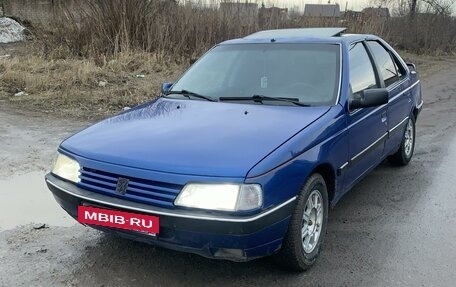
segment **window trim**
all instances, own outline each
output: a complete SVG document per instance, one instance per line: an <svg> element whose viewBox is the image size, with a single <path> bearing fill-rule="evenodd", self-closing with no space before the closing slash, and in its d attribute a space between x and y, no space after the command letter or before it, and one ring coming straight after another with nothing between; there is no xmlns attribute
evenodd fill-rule
<svg viewBox="0 0 456 287"><path fill-rule="evenodd" d="M399 54L392 49L390 49L384 45L382 45L390 54L397 66L398 63L400 66L404 71L405 72L403 76L406 78L410 72L407 65L400 56ZM383 42L379 41L380 44L383 44L381 43Z"/></svg>
<svg viewBox="0 0 456 287"><path fill-rule="evenodd" d="M403 60L398 53L391 48L390 50L389 48L390 53L392 56L396 61L394 62L398 62L404 70L405 72L402 79L401 79L392 85L387 88L389 92L390 92L398 87L404 83L410 81L410 70L407 65Z"/></svg>
<svg viewBox="0 0 456 287"><path fill-rule="evenodd" d="M376 63L376 67L378 70L378 72L381 77L381 82L383 83L382 87L391 90L391 87L397 87L399 82L400 83L404 81L408 76L409 70L405 68L402 62L400 61L398 56L390 49L384 45L382 41L379 40L381 39L367 39L365 42ZM395 68L397 74L400 67L399 68L398 63L406 73L401 77L397 76L397 80L387 86L386 82L381 73L381 69L376 62L374 57L375 57L373 52L368 43L369 42L375 42L379 44L388 54Z"/></svg>
<svg viewBox="0 0 456 287"><path fill-rule="evenodd" d="M397 82L387 87L389 91L390 91L401 85L402 83L406 82L409 78L409 70L406 68L404 66L399 58L399 55L394 54L392 50L388 50L392 58L394 63L395 63L396 69L398 69L402 68L404 72ZM397 65L400 64L400 67Z"/></svg>

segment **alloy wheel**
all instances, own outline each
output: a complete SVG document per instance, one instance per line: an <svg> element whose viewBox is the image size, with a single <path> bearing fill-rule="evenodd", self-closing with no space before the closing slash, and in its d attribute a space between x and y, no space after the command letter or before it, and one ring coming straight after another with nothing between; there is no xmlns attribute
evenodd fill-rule
<svg viewBox="0 0 456 287"><path fill-rule="evenodd" d="M313 190L309 196L307 200L303 215L302 222L301 239L302 237L302 245L305 253L310 253L314 250L317 245L321 232L323 221L323 203L322 196L319 190Z"/></svg>
<svg viewBox="0 0 456 287"><path fill-rule="evenodd" d="M410 120L409 119L406 129L405 134L404 147L404 151L407 158L410 157L413 149L414 139L414 131L413 122Z"/></svg>

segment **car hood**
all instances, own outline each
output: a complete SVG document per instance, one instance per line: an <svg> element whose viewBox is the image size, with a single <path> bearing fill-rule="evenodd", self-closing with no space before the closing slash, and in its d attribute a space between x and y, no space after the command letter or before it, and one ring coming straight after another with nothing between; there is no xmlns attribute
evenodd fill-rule
<svg viewBox="0 0 456 287"><path fill-rule="evenodd" d="M328 107L277 106L212 102L193 100L180 100L160 98L155 101L138 107L100 122L68 138L61 144L61 148L73 154L94 160L120 165L156 171L194 175L225 177L244 177L252 167L279 146L328 111Z"/></svg>

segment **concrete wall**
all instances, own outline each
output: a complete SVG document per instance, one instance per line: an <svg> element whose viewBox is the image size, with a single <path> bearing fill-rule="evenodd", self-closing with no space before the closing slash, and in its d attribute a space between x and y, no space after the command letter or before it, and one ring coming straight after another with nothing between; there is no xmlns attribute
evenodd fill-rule
<svg viewBox="0 0 456 287"><path fill-rule="evenodd" d="M78 0L3 0L4 14L6 16L13 16L18 17L23 20L27 20L33 23L49 23L53 19L54 19L57 11L61 11L63 9L72 9L77 4Z"/></svg>

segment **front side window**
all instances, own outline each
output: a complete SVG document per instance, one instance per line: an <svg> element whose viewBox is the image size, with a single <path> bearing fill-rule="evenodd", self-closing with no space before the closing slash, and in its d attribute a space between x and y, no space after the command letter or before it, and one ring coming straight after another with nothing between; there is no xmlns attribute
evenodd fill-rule
<svg viewBox="0 0 456 287"><path fill-rule="evenodd" d="M351 46L349 51L350 83L353 94L355 94L367 89L372 88L376 88L377 84L375 75L372 63L366 50L361 41Z"/></svg>
<svg viewBox="0 0 456 287"><path fill-rule="evenodd" d="M307 105L317 106L324 105L335 105L339 90L340 70L340 46L332 44L291 44L270 43L266 44L228 44L215 47L189 69L179 81L175 84L170 92L184 90L210 97L215 100L222 100L227 97L236 102L236 98L243 98L257 96L291 99ZM288 104L286 102L268 101L263 101L263 104L280 105ZM255 103L245 101L241 103Z"/></svg>

